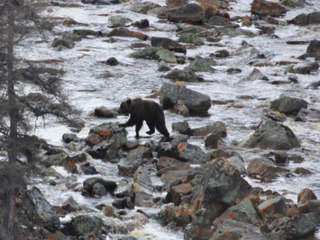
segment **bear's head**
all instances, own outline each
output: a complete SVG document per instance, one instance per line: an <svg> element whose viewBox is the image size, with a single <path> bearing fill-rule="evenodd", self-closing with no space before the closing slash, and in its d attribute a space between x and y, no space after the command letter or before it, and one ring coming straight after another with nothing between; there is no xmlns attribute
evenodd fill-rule
<svg viewBox="0 0 320 240"><path fill-rule="evenodd" d="M118 108L118 113L121 114L127 114L131 113L132 109L133 109L134 105L133 101L129 98L126 99L126 100L122 102L119 109Z"/></svg>

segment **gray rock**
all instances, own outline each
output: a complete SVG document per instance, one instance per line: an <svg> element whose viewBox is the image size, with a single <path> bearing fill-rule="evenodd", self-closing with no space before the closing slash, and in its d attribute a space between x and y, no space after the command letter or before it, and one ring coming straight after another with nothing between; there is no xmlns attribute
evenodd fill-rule
<svg viewBox="0 0 320 240"><path fill-rule="evenodd" d="M101 117L109 118L113 118L119 115L117 112L111 109L107 108L103 106L99 107L94 110L94 116Z"/></svg>
<svg viewBox="0 0 320 240"><path fill-rule="evenodd" d="M286 71L285 69L285 74L289 73L306 74L310 74L310 73L318 71L319 67L319 66L318 62L313 62L309 63L304 63L295 65L291 65L287 67Z"/></svg>
<svg viewBox="0 0 320 240"><path fill-rule="evenodd" d="M129 176L135 173L139 166L141 166L143 162L143 159L141 155L137 154L136 155L132 155L121 159L118 165L119 172L124 176Z"/></svg>
<svg viewBox="0 0 320 240"><path fill-rule="evenodd" d="M171 79L175 81L195 82L198 82L198 78L196 74L192 71L187 71L176 69L174 69L166 75L166 78Z"/></svg>
<svg viewBox="0 0 320 240"><path fill-rule="evenodd" d="M307 3L306 0L280 0L280 3L283 5L294 8L298 7L302 7Z"/></svg>
<svg viewBox="0 0 320 240"><path fill-rule="evenodd" d="M114 192L115 196L119 198L126 197L134 198L133 197L133 187L131 183L126 180L122 180L118 183L117 187Z"/></svg>
<svg viewBox="0 0 320 240"><path fill-rule="evenodd" d="M107 26L112 27L122 27L126 25L128 23L133 21L129 18L121 16L110 16L108 19L109 25Z"/></svg>
<svg viewBox="0 0 320 240"><path fill-rule="evenodd" d="M259 69L255 68L254 68L252 72L249 74L248 79L249 80L264 80L268 81L269 80L268 77L265 76Z"/></svg>
<svg viewBox="0 0 320 240"><path fill-rule="evenodd" d="M155 58L155 55L158 50L158 48L154 47L146 47L145 49L137 51L128 55L129 58Z"/></svg>
<svg viewBox="0 0 320 240"><path fill-rule="evenodd" d="M72 219L71 223L66 224L66 228L68 232L70 235L75 236L81 236L86 238L84 239L88 239L91 237L89 236L94 236L98 238L101 237L101 233L99 234L100 229L101 231L102 225L102 220L99 218L94 216L82 215L83 216L78 216Z"/></svg>
<svg viewBox="0 0 320 240"><path fill-rule="evenodd" d="M211 17L210 18L207 24L207 25L212 26L210 25L219 26L223 26L230 25L231 23L230 19L222 17L223 16L216 15Z"/></svg>
<svg viewBox="0 0 320 240"><path fill-rule="evenodd" d="M234 54L237 56L256 57L261 53L257 50L257 49L250 45L245 41L242 41L242 43L241 47L236 50Z"/></svg>
<svg viewBox="0 0 320 240"><path fill-rule="evenodd" d="M279 196L274 198L273 199L267 200L258 205L258 208L264 217L266 217L269 222L270 220L270 222L277 218L285 216L288 207L283 197Z"/></svg>
<svg viewBox="0 0 320 240"><path fill-rule="evenodd" d="M55 48L61 46L71 49L72 48L76 45L75 44L73 41L69 40L55 38L52 43L51 46Z"/></svg>
<svg viewBox="0 0 320 240"><path fill-rule="evenodd" d="M288 96L280 96L279 99L277 99L272 102L271 103L270 108L285 114L295 114L299 112L300 110L300 109L304 108L304 109L308 108L308 102L303 99L287 97Z"/></svg>
<svg viewBox="0 0 320 240"><path fill-rule="evenodd" d="M164 61L168 63L177 63L177 61L173 53L166 49L159 49L156 53L156 55L159 59Z"/></svg>
<svg viewBox="0 0 320 240"><path fill-rule="evenodd" d="M50 167L46 169L43 174L45 176L49 176L54 177L58 179L62 179L64 177L59 173L54 169L55 168Z"/></svg>
<svg viewBox="0 0 320 240"><path fill-rule="evenodd" d="M76 211L81 210L81 208L78 203L74 200L72 196L71 196L62 204L61 208L69 213L71 212L75 212Z"/></svg>
<svg viewBox="0 0 320 240"><path fill-rule="evenodd" d="M219 121L217 121L213 123L202 127L196 128L191 129L191 132L193 136L204 136L210 133L212 133L216 134L220 137L226 137L227 135L227 130L225 124Z"/></svg>
<svg viewBox="0 0 320 240"><path fill-rule="evenodd" d="M105 188L102 184L98 183L96 183L93 185L93 189L92 191L94 195L103 196L105 196L107 192Z"/></svg>
<svg viewBox="0 0 320 240"><path fill-rule="evenodd" d="M182 45L176 41L173 40L168 38L156 37L152 37L151 40L151 44L153 47L157 47L157 48L161 47L165 49L167 49L171 51L182 53L186 53L186 47Z"/></svg>
<svg viewBox="0 0 320 240"><path fill-rule="evenodd" d="M191 43L197 45L204 45L204 43L202 39L201 39L196 35L192 33L181 33L179 37L179 42L186 43Z"/></svg>
<svg viewBox="0 0 320 240"><path fill-rule="evenodd" d="M235 156L228 158L227 160L230 164L231 165L237 168L241 175L242 174L247 174L247 171L245 167L244 163L239 157Z"/></svg>
<svg viewBox="0 0 320 240"><path fill-rule="evenodd" d="M195 72L208 72L213 73L215 71L211 66L217 65L213 59L209 58L209 59L198 57L189 65L189 68Z"/></svg>
<svg viewBox="0 0 320 240"><path fill-rule="evenodd" d="M173 131L177 131L182 134L187 134L190 130L190 129L189 125L187 121L182 121L184 122L173 122L172 125L172 129Z"/></svg>
<svg viewBox="0 0 320 240"><path fill-rule="evenodd" d="M167 13L168 9L164 7L159 7L155 8L148 10L147 14L151 16L154 16L160 18L165 18L165 17Z"/></svg>
<svg viewBox="0 0 320 240"><path fill-rule="evenodd" d="M131 5L130 10L134 12L145 14L150 10L159 6L159 5L156 4L152 2L149 2L145 1L147 2L133 2Z"/></svg>
<svg viewBox="0 0 320 240"><path fill-rule="evenodd" d="M78 42L82 40L82 38L80 34L76 32L71 32L73 33L67 32L63 35L62 39L67 40L74 42Z"/></svg>
<svg viewBox="0 0 320 240"><path fill-rule="evenodd" d="M168 10L166 16L166 17L169 21L176 22L181 22L194 24L197 23L202 23L202 22L204 18L204 11L198 4L192 3L190 4L189 4L174 8Z"/></svg>
<svg viewBox="0 0 320 240"><path fill-rule="evenodd" d="M106 190L112 193L115 189L117 185L116 182L115 182L111 180L106 180L102 178L96 177L92 177L94 178L89 178L84 181L83 184L83 189L86 193L91 194L93 193L93 186L97 183L99 183L104 186Z"/></svg>
<svg viewBox="0 0 320 240"><path fill-rule="evenodd" d="M134 175L134 180L133 187L135 196L134 203L135 206L144 207L150 207L154 204L151 198L153 197L153 188L151 179L146 168L141 166L139 166Z"/></svg>
<svg viewBox="0 0 320 240"><path fill-rule="evenodd" d="M161 60L158 65L158 69L156 70L164 72L169 71L172 69L168 66L167 62L166 62L163 60Z"/></svg>
<svg viewBox="0 0 320 240"><path fill-rule="evenodd" d="M186 105L191 112L207 112L207 111L211 106L211 100L209 96L202 94L192 90L186 88L182 88L168 83L164 83L161 88L160 93L160 102L163 106L164 109L167 109L171 107L175 104L180 100Z"/></svg>

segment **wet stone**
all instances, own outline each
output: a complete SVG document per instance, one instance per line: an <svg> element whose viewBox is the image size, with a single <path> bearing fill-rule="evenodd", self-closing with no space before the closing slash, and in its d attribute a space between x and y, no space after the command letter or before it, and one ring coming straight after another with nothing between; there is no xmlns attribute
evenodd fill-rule
<svg viewBox="0 0 320 240"><path fill-rule="evenodd" d="M71 196L63 203L61 208L69 213L71 212L75 212L79 210L81 210L81 208L78 203L74 200L72 196Z"/></svg>
<svg viewBox="0 0 320 240"><path fill-rule="evenodd" d="M64 135L63 133L62 139L67 143L69 143L73 141L74 142L79 142L80 140L76 134L70 133L65 133Z"/></svg>
<svg viewBox="0 0 320 240"><path fill-rule="evenodd" d="M317 200L317 197L316 196L311 189L306 188L304 189L303 189L299 192L297 200L298 200L298 204L303 204L311 200Z"/></svg>
<svg viewBox="0 0 320 240"><path fill-rule="evenodd" d="M175 81L193 82L198 82L198 76L192 71L187 71L176 69L174 69L166 75L166 78L171 79Z"/></svg>
<svg viewBox="0 0 320 240"><path fill-rule="evenodd" d="M138 154L135 154L121 159L118 165L119 172L124 176L129 176L133 174L138 168L140 166L143 164L143 160L142 155Z"/></svg>
<svg viewBox="0 0 320 240"><path fill-rule="evenodd" d="M139 21L133 23L132 26L134 26L140 28L145 28L149 27L149 23L148 19L143 19Z"/></svg>
<svg viewBox="0 0 320 240"><path fill-rule="evenodd" d="M114 195L119 198L126 197L134 198L133 197L133 188L131 183L126 180L122 180L118 183L117 187L114 192Z"/></svg>
<svg viewBox="0 0 320 240"><path fill-rule="evenodd" d="M106 195L106 191L105 187L101 184L99 183L95 183L93 186L93 187L92 191L94 195L101 196L102 196Z"/></svg>
<svg viewBox="0 0 320 240"><path fill-rule="evenodd" d="M248 80L264 80L268 81L269 80L268 77L265 76L259 69L255 68L253 70L248 77Z"/></svg>
<svg viewBox="0 0 320 240"><path fill-rule="evenodd" d="M94 110L94 116L108 118L113 118L119 115L117 112L111 109L107 108L103 106L99 107Z"/></svg>
<svg viewBox="0 0 320 240"><path fill-rule="evenodd" d="M62 46L70 49L74 47L75 45L75 43L69 40L55 38L51 45L52 47L56 48L60 46Z"/></svg>
<svg viewBox="0 0 320 240"><path fill-rule="evenodd" d="M277 99L271 102L270 108L278 111L282 113L289 114L294 114L298 113L300 109L304 108L308 108L308 102L303 99L298 98L294 98L285 96L280 96L279 99Z"/></svg>
<svg viewBox="0 0 320 240"><path fill-rule="evenodd" d="M89 194L92 194L93 192L93 188L94 184L99 183L104 186L107 191L113 193L117 185L116 182L115 182L111 180L106 180L102 178L96 177L92 177L94 178L89 178L84 181L83 184L83 190Z"/></svg>
<svg viewBox="0 0 320 240"><path fill-rule="evenodd" d="M308 175L306 174L311 174L313 173L309 170L304 168L299 167L297 168L296 168L293 172L297 174Z"/></svg>
<svg viewBox="0 0 320 240"><path fill-rule="evenodd" d="M168 38L154 37L152 37L151 40L151 45L154 47L161 47L165 49L167 49L171 51L182 53L186 53L186 47L177 42Z"/></svg>
<svg viewBox="0 0 320 240"><path fill-rule="evenodd" d="M150 10L154 8L158 7L160 6L152 2L147 2L147 1L145 2L133 2L131 5L130 10L134 12L145 14Z"/></svg>
<svg viewBox="0 0 320 240"><path fill-rule="evenodd" d="M279 196L275 198L270 200L267 200L258 205L258 208L261 214L268 219L269 222L273 221L273 220L283 216L285 216L288 207L283 197Z"/></svg>
<svg viewBox="0 0 320 240"><path fill-rule="evenodd" d="M196 128L191 129L192 135L195 136L204 136L211 133L216 134L220 137L226 137L227 135L225 124L219 121L217 121L213 123L202 127Z"/></svg>
<svg viewBox="0 0 320 240"><path fill-rule="evenodd" d="M286 12L286 8L277 3L263 0L254 0L252 4L251 5L251 10L252 14L254 14L258 15L265 16L269 15L274 16L284 15Z"/></svg>
<svg viewBox="0 0 320 240"><path fill-rule="evenodd" d="M108 19L109 25L107 26L112 27L122 27L126 25L128 23L133 21L129 18L128 18L121 16L110 16Z"/></svg>
<svg viewBox="0 0 320 240"><path fill-rule="evenodd" d="M129 197L125 197L122 199L116 199L112 202L112 206L113 206L118 209L134 209L134 205L131 198Z"/></svg>
<svg viewBox="0 0 320 240"><path fill-rule="evenodd" d="M197 4L193 3L189 4L187 4L180 7L173 8L168 10L166 16L167 19L172 22L181 22L194 24L195 23L200 23L203 21L204 15L203 9Z"/></svg>

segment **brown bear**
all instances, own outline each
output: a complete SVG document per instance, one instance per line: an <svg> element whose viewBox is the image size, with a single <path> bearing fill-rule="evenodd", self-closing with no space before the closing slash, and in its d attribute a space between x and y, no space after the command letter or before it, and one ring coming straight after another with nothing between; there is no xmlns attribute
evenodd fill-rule
<svg viewBox="0 0 320 240"><path fill-rule="evenodd" d="M136 138L139 139L139 132L143 124L144 119L145 120L150 130L146 133L150 135L155 132L155 128L162 134L166 137L169 137L169 133L166 127L165 122L165 117L162 109L159 104L155 103L154 101L148 100L144 100L140 98L132 99L129 98L122 102L118 111L119 114L130 114L130 119L124 124L120 124L119 127L127 127L131 126L136 125Z"/></svg>

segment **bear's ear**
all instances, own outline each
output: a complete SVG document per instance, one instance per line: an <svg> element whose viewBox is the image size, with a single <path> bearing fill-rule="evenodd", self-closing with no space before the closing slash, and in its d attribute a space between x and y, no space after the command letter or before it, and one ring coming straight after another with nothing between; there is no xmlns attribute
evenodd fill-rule
<svg viewBox="0 0 320 240"><path fill-rule="evenodd" d="M129 97L126 101L126 102L129 106L131 103L131 99Z"/></svg>

